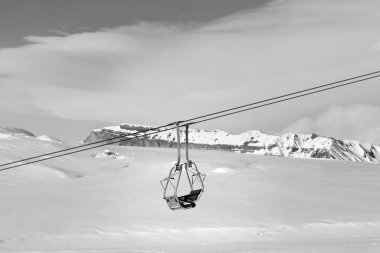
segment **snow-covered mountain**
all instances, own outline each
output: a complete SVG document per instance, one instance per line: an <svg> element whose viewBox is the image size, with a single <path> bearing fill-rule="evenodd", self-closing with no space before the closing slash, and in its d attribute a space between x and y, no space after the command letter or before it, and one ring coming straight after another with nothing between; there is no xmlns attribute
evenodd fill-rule
<svg viewBox="0 0 380 253"><path fill-rule="evenodd" d="M4 139L6 135L9 136L21 136L36 137L33 133L30 132L25 130L25 129L13 127L0 127L0 135L1 133L4 137Z"/></svg>
<svg viewBox="0 0 380 253"><path fill-rule="evenodd" d="M225 150L246 153L301 158L316 158L333 159L347 161L373 162L380 163L380 147L374 145L361 143L357 141L340 140L332 137L326 137L315 134L308 134L286 133L281 135L255 130L248 131L241 134L232 134L221 130L209 131L201 129L189 129L189 146L192 148ZM137 131L149 130L155 127L131 124L122 124L118 126L105 127L101 129L92 130L88 136L82 141L85 143L90 143L116 137L135 133ZM118 144L122 145L156 147L176 147L176 130L172 129L136 139L124 141ZM181 129L181 141L184 141L184 131Z"/></svg>
<svg viewBox="0 0 380 253"><path fill-rule="evenodd" d="M5 139L30 138L34 138L42 141L49 142L61 143L63 142L53 137L46 135L37 136L34 134L22 128L10 127L0 127L0 139Z"/></svg>

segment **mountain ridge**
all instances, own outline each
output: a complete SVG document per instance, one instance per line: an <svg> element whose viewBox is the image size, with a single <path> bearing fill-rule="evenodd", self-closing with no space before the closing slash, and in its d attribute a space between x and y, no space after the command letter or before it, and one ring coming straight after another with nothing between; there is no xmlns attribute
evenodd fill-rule
<svg viewBox="0 0 380 253"><path fill-rule="evenodd" d="M222 150L263 155L268 155L299 158L318 158L357 162L363 162L380 163L380 147L372 144L349 140L342 140L332 137L327 137L316 134L306 134L292 133L276 134L265 131L257 130L250 130L240 134L234 134L221 130L210 131L202 129L189 129L189 148L205 149ZM156 127L150 126L125 123L118 126L111 126L92 130L89 134L83 141L83 143L90 143L120 136L132 134L138 131L147 131ZM176 130L172 129L140 138L120 142L119 145L154 147L176 147ZM181 131L181 142L183 142L185 137L183 128Z"/></svg>

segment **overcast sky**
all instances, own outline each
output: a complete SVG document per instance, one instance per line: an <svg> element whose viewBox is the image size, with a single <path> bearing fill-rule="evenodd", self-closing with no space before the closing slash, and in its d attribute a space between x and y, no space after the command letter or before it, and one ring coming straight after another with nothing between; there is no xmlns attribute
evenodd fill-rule
<svg viewBox="0 0 380 253"><path fill-rule="evenodd" d="M318 0L232 1L228 0L198 1L159 0L121 1L67 0L43 1L0 0L0 125L22 127L40 134L44 133L68 140L79 140L93 127L129 122L150 125L159 125L263 99L380 69L380 2L375 0ZM237 133L250 129L260 129L273 132L294 131L320 134L380 143L380 79L364 83L202 124L197 126L211 130L221 129Z"/></svg>

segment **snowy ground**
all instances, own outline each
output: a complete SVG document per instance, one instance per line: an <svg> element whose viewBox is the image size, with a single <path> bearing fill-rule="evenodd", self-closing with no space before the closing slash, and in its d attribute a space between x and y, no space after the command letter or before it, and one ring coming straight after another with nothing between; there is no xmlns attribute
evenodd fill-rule
<svg viewBox="0 0 380 253"><path fill-rule="evenodd" d="M183 211L171 211L162 198L162 189L159 181L166 176L176 157L176 150L170 149L127 147L107 147L111 151L118 152L119 157L96 156L105 149L94 150L6 171L0 172L0 251L5 252L282 252L380 252L380 168L379 164L353 163L318 160L294 159L212 151L191 150L192 159L196 161L201 171L207 174L204 194L195 209ZM67 147L65 144L42 139L19 137L8 137L3 134L0 138L0 163Z"/></svg>

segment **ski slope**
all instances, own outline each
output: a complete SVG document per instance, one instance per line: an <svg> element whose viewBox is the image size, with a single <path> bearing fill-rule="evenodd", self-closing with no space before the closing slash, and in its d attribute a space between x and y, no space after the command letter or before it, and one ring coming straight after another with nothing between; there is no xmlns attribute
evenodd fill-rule
<svg viewBox="0 0 380 253"><path fill-rule="evenodd" d="M159 181L166 176L176 157L176 149L118 146L109 146L108 150L117 154L105 156L104 149L97 149L6 171L0 172L0 252L282 252L380 252L380 168L379 164L287 158L218 151L191 150L191 158L196 161L201 171L206 174L205 191L195 209L180 211L171 211L162 198L162 189ZM0 163L65 148L70 145L50 139L2 133L0 137Z"/></svg>

